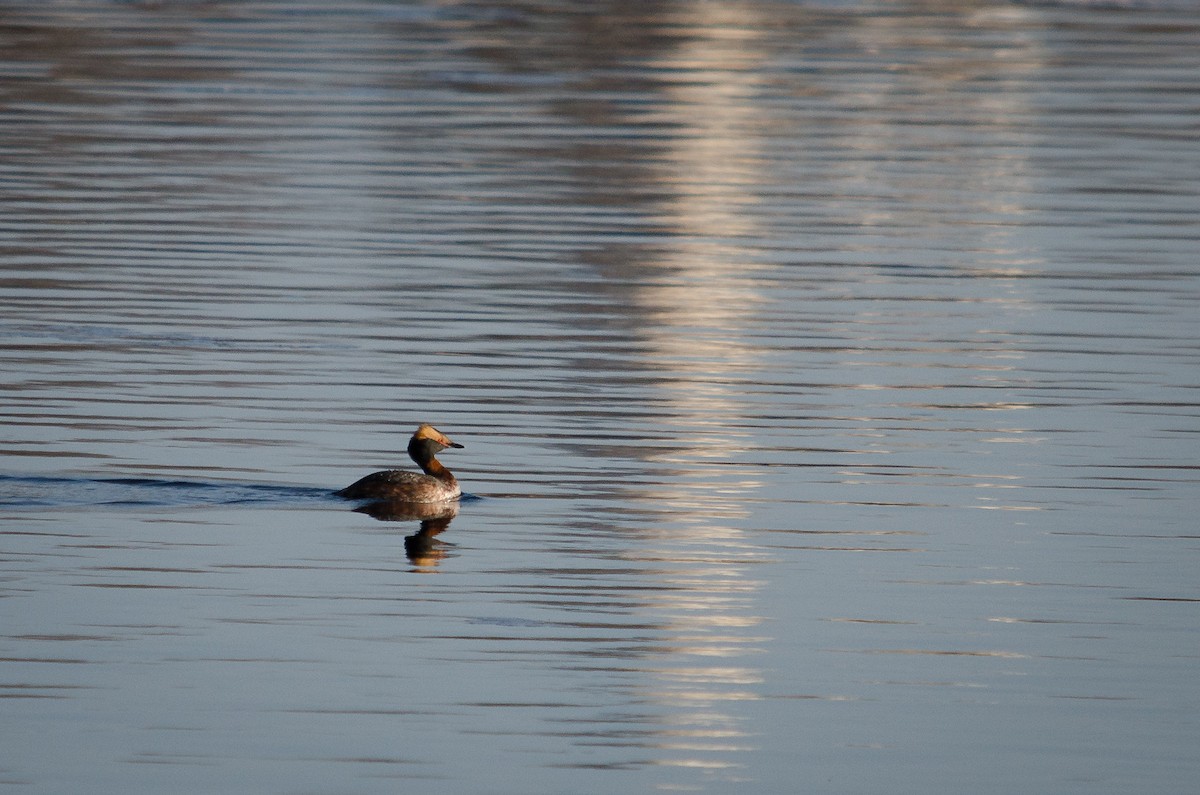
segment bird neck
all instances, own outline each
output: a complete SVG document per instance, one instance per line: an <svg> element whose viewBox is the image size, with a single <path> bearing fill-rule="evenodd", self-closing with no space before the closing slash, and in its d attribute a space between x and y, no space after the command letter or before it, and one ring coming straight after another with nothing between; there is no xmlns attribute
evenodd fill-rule
<svg viewBox="0 0 1200 795"><path fill-rule="evenodd" d="M452 486L456 484L456 480L449 470L437 460L436 453L439 448L431 441L424 439L412 439L408 447L408 452L413 461L428 475L448 485Z"/></svg>
<svg viewBox="0 0 1200 795"><path fill-rule="evenodd" d="M450 472L436 457L431 456L423 461L417 461L422 470L427 474L440 480L453 480L453 476Z"/></svg>

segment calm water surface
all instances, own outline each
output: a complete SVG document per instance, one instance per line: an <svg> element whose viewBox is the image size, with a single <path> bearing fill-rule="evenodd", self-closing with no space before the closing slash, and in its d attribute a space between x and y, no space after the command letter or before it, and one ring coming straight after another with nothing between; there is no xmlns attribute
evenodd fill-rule
<svg viewBox="0 0 1200 795"><path fill-rule="evenodd" d="M224 3L71 1L0 6L0 412L0 789L17 793L594 793L1191 792L1200 773L1200 487L1200 125L1200 17L1192 3L835 2ZM466 446L443 456L469 492L454 516L368 515L328 495L366 472L405 462L406 435L428 420Z"/></svg>

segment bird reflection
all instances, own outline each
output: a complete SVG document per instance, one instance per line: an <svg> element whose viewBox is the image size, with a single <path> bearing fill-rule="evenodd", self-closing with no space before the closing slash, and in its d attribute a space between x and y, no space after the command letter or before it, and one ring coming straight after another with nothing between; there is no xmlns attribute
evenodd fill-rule
<svg viewBox="0 0 1200 795"><path fill-rule="evenodd" d="M446 542L437 539L438 535L447 529L458 512L459 505L458 501L435 503L416 503L398 500L378 500L354 508L356 512L364 513L380 521L398 522L419 521L421 525L416 533L405 537L404 542L406 557L417 567L435 567L448 553L448 546Z"/></svg>

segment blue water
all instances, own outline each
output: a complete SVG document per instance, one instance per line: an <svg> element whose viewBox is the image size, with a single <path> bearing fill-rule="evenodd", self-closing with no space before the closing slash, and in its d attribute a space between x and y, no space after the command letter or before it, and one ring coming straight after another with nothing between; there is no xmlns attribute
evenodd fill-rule
<svg viewBox="0 0 1200 795"><path fill-rule="evenodd" d="M1200 22L1189 3L669 3L73 3L7 3L0 15L0 378L0 788L7 792L548 793L1192 792L1197 776L1200 635L1198 434ZM419 422L432 422L466 447L443 454L468 495L453 511L428 513L340 501L331 492L380 467L409 466L403 446Z"/></svg>

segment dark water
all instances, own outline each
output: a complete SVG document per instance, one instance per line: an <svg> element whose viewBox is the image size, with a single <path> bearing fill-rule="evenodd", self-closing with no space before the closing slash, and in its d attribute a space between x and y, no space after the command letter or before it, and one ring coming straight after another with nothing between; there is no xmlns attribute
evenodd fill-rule
<svg viewBox="0 0 1200 795"><path fill-rule="evenodd" d="M7 792L548 793L1193 792L1200 739L1200 475L1200 18L1193 3L815 2L496 3L79 2L0 5L0 384L0 788ZM406 435L428 420L466 446L444 456L470 495L452 516L357 512L328 493L374 469L403 463Z"/></svg>

